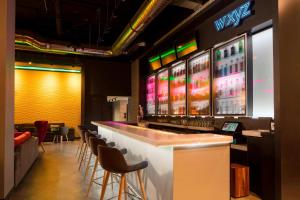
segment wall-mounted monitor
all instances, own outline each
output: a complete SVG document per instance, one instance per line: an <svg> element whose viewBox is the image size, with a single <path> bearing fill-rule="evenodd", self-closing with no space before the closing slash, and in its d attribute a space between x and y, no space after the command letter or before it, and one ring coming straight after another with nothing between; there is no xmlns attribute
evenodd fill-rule
<svg viewBox="0 0 300 200"><path fill-rule="evenodd" d="M224 43L221 45L213 49L213 115L246 115L246 69L247 65L246 58L246 34Z"/></svg>
<svg viewBox="0 0 300 200"><path fill-rule="evenodd" d="M147 110L147 114L150 115L154 115L156 110L156 80L155 75L152 75L148 77L146 83L146 100L147 104L146 106Z"/></svg>
<svg viewBox="0 0 300 200"><path fill-rule="evenodd" d="M181 63L174 64L170 69L170 114L173 115L185 115L186 113L186 66L185 62L179 62Z"/></svg>
<svg viewBox="0 0 300 200"><path fill-rule="evenodd" d="M170 49L161 53L160 55L162 63L163 67L164 66L176 60L177 59L175 49L173 48L171 49Z"/></svg>
<svg viewBox="0 0 300 200"><path fill-rule="evenodd" d="M169 73L168 69L162 71L157 74L157 114L160 115L165 115L169 114L169 107L168 109L169 103Z"/></svg>
<svg viewBox="0 0 300 200"><path fill-rule="evenodd" d="M199 53L191 57L188 61L188 72L187 87L188 91L187 95L188 109L188 115L210 115L210 51L204 51L206 52Z"/></svg>
<svg viewBox="0 0 300 200"><path fill-rule="evenodd" d="M176 46L177 56L180 58L193 52L197 50L197 43L195 39L193 39L189 41L184 43L180 43Z"/></svg>

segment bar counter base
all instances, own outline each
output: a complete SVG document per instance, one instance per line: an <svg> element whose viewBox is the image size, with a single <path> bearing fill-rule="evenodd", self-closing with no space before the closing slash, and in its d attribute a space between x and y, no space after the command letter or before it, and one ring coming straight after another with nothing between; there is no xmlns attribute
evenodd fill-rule
<svg viewBox="0 0 300 200"><path fill-rule="evenodd" d="M127 149L126 159L131 160L147 160L150 164L143 172L142 179L144 182L147 195L147 199L154 200L174 200L193 199L210 200L214 199L223 200L230 200L230 142L213 145L211 143L208 145L182 145L178 146L174 145L158 146L151 144L136 137L132 137L128 134L124 134L115 127L110 127L110 125L93 123L98 126L98 132L109 141L114 141L119 146ZM128 181L136 191L139 191L138 183L135 174L128 174ZM142 132L144 128L136 127L139 131L139 128Z"/></svg>

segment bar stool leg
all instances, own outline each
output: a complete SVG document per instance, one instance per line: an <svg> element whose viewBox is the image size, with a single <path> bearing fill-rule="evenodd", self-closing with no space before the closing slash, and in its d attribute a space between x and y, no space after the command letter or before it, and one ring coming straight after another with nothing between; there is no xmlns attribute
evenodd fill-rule
<svg viewBox="0 0 300 200"><path fill-rule="evenodd" d="M82 157L80 162L79 169L80 170L84 159L85 159L86 154L87 150L87 145L85 145Z"/></svg>
<svg viewBox="0 0 300 200"><path fill-rule="evenodd" d="M84 144L86 143L82 142L80 146L80 152L78 157L78 161L80 161L81 155L84 148Z"/></svg>
<svg viewBox="0 0 300 200"><path fill-rule="evenodd" d="M104 175L102 188L101 191L100 200L104 200L104 197L106 189L110 174L110 172L106 171L104 171Z"/></svg>
<svg viewBox="0 0 300 200"><path fill-rule="evenodd" d="M124 187L125 178L125 174L122 174L121 177L121 179L119 187L119 191L118 200L122 200L122 194Z"/></svg>
<svg viewBox="0 0 300 200"><path fill-rule="evenodd" d="M113 181L113 173L111 173L111 184L112 194L114 192Z"/></svg>
<svg viewBox="0 0 300 200"><path fill-rule="evenodd" d="M146 200L147 199L145 191L143 182L142 181L141 174L141 170L138 170L137 173L138 178L141 190L143 198L143 200Z"/></svg>
<svg viewBox="0 0 300 200"><path fill-rule="evenodd" d="M125 200L127 200L128 188L126 174L124 174L124 190Z"/></svg>
<svg viewBox="0 0 300 200"><path fill-rule="evenodd" d="M76 151L76 156L75 156L76 158L81 149L83 144L83 141L81 137L80 142L78 145L77 152Z"/></svg>
<svg viewBox="0 0 300 200"><path fill-rule="evenodd" d="M92 156L92 152L91 150L88 161L85 172L84 179L85 180L88 173L88 171L89 169Z"/></svg>
<svg viewBox="0 0 300 200"><path fill-rule="evenodd" d="M97 170L98 164L98 158L97 156L95 161L93 170L89 185L87 193L87 197L88 196L92 185L94 180L95 174Z"/></svg>

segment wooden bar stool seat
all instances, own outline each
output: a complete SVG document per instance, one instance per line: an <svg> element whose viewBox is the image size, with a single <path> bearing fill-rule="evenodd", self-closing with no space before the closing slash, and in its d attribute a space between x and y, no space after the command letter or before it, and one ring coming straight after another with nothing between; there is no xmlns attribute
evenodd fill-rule
<svg viewBox="0 0 300 200"><path fill-rule="evenodd" d="M244 197L249 195L249 167L244 165L236 164L232 163L234 164L231 164L231 168L230 189L231 196L237 198Z"/></svg>

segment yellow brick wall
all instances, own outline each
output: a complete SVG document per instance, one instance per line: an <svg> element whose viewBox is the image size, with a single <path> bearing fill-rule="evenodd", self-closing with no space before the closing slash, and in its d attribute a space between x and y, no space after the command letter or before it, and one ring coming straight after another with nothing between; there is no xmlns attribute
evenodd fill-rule
<svg viewBox="0 0 300 200"><path fill-rule="evenodd" d="M76 134L77 136L78 134L77 126L81 123L81 73L48 72L43 71L15 70L15 123L32 123L37 120L46 120L50 123L61 122L66 124L66 126L75 128Z"/></svg>

